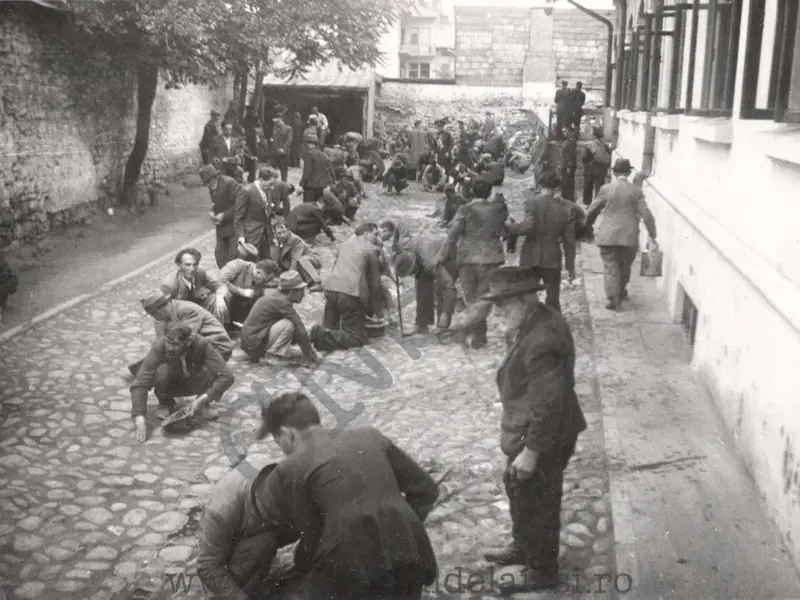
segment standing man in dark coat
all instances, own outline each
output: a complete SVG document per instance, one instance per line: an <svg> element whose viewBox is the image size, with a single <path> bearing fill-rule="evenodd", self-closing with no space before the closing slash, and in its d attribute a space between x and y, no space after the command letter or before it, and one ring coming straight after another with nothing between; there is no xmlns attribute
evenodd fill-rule
<svg viewBox="0 0 800 600"><path fill-rule="evenodd" d="M602 140L603 133L602 128L596 126L593 130L593 136L589 141L585 142L583 158L583 204L588 207L605 183L609 167L611 163L611 150Z"/></svg>
<svg viewBox="0 0 800 600"><path fill-rule="evenodd" d="M285 124L282 117L278 116L273 119L273 130L272 139L270 145L270 157L272 166L280 172L282 181L286 182L288 178L288 170L290 162L290 157L294 137L292 128Z"/></svg>
<svg viewBox="0 0 800 600"><path fill-rule="evenodd" d="M580 132L581 121L583 114L583 108L586 99L586 95L582 88L582 82L578 81L576 85L575 89L570 91L568 96L569 110L571 117L571 121L569 124L574 128L576 132Z"/></svg>
<svg viewBox="0 0 800 600"><path fill-rule="evenodd" d="M258 250L260 259L271 257L272 233L270 219L275 206L281 206L284 202L288 202L289 189L275 181L274 172L270 167L262 167L259 172L259 180L245 186L236 203L234 214L234 227L237 243L250 243Z"/></svg>
<svg viewBox="0 0 800 600"><path fill-rule="evenodd" d="M489 294L483 295L505 314L508 327L506 339L510 350L496 376L503 409L501 428L501 447L508 460L504 479L512 520L512 543L501 550L486 552L484 558L499 565L524 565L526 569L504 593L550 590L559 584L558 564L563 474L574 452L578 436L587 426L574 389L575 350L571 330L560 313L540 303L536 292L541 288L535 268L510 266L498 269L492 276Z"/></svg>
<svg viewBox="0 0 800 600"><path fill-rule="evenodd" d="M568 114L569 112L569 96L568 81L561 81L561 88L556 91L554 102L556 106L556 116L555 133L558 139L562 134L563 128L568 126L571 122Z"/></svg>
<svg viewBox="0 0 800 600"><path fill-rule="evenodd" d="M295 167L300 167L301 147L303 140L303 133L305 128L305 124L299 112L295 112L292 118L291 126L292 130L292 139L290 161L290 166Z"/></svg>
<svg viewBox="0 0 800 600"><path fill-rule="evenodd" d="M245 146L244 159L245 169L248 173L248 182L253 183L256 178L258 148L257 131L262 128L262 124L252 105L247 105L246 112L242 124L245 134Z"/></svg>
<svg viewBox="0 0 800 600"><path fill-rule="evenodd" d="M602 187L595 202L587 210L586 229L590 231L598 216L602 213L603 218L595 239L604 265L604 284L608 302L606 309L617 310L622 299L628 297L627 286L631 273L631 267L635 259L639 242L639 220L644 221L651 243L655 244L656 236L656 226L653 216L646 203L642 188L627 180L633 170L628 159L617 159L612 170L616 181Z"/></svg>
<svg viewBox="0 0 800 600"><path fill-rule="evenodd" d="M319 413L309 398L301 392L283 393L267 406L264 417L265 426L257 436L271 435L287 456L254 492L255 505L266 521L283 530L292 530L299 541L295 554L295 568L303 576L295 597L330 600L371 599L412 599L421 597L422 587L433 584L437 571L436 559L423 523L438 497L437 484L414 460L374 428L361 428L336 432L322 428Z"/></svg>
<svg viewBox="0 0 800 600"><path fill-rule="evenodd" d="M220 114L216 109L212 109L210 113L210 119L205 125L202 137L199 145L202 159L203 165L207 165L211 163L213 158L213 151L214 145L217 139L222 133L220 125Z"/></svg>
<svg viewBox="0 0 800 600"><path fill-rule="evenodd" d="M211 221L216 227L216 236L215 257L218 268L222 268L226 263L237 256L237 241L234 232L234 211L238 199L242 194L242 186L232 178L219 174L215 167L211 165L202 166L199 174L202 182L208 187L212 204L212 210L210 214Z"/></svg>
<svg viewBox="0 0 800 600"><path fill-rule="evenodd" d="M571 201L575 201L575 179L577 164L577 144L576 135L573 129L569 127L565 127L562 131L565 141L562 147L561 177L562 181L562 197Z"/></svg>
<svg viewBox="0 0 800 600"><path fill-rule="evenodd" d="M305 141L308 148L303 163L303 173L299 184L303 191L303 202L312 202L322 197L323 191L332 181L327 165L327 161L323 152L319 149L318 145L319 139L313 136L308 136Z"/></svg>
<svg viewBox="0 0 800 600"><path fill-rule="evenodd" d="M502 240L509 214L505 201L497 198L490 200L492 189L491 182L483 178L479 178L474 187L475 200L460 208L450 226L447 240L440 250L436 260L437 265L445 265L457 244L458 277L461 282L467 307L479 301L481 295L488 292L489 277L493 270L505 262L505 255ZM467 329L466 336L472 335L472 349L481 349L487 342L487 320L483 319Z"/></svg>
<svg viewBox="0 0 800 600"><path fill-rule="evenodd" d="M535 195L530 191L525 192L530 196L524 202L524 222L507 225L508 232L513 235L526 235L520 253L520 266L533 267L537 282L542 281L547 288L546 304L560 313L560 292L562 265L561 243L563 244L566 266L571 282L575 276L575 225L572 221L570 208L562 203L556 194L561 182L552 170L544 173L540 179L541 192Z"/></svg>

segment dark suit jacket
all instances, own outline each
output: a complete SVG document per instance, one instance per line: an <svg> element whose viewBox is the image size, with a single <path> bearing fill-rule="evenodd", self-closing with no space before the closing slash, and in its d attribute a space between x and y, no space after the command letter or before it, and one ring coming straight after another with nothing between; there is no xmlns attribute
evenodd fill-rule
<svg viewBox="0 0 800 600"><path fill-rule="evenodd" d="M200 143L200 149L204 151L210 150L213 146L219 134L217 127L213 120L206 123Z"/></svg>
<svg viewBox="0 0 800 600"><path fill-rule="evenodd" d="M575 264L575 229L570 208L561 203L559 199L547 191L533 196L528 190L529 197L525 201L524 207L525 215L523 223L508 224L508 232L513 235L525 235L525 241L522 246L520 256L520 266L533 266L561 270L562 266L561 244L563 243L567 270L574 274Z"/></svg>
<svg viewBox="0 0 800 600"><path fill-rule="evenodd" d="M236 181L228 176L220 175L216 189L210 193L214 214L224 214L222 222L216 226L217 235L221 237L232 235L234 232L234 212L238 197L242 194L242 186Z"/></svg>
<svg viewBox="0 0 800 600"><path fill-rule="evenodd" d="M299 571L306 574L314 598L330 597L332 591L362 593L383 582L390 570L403 567L417 572L425 585L430 585L436 577L436 559L423 524L438 495L436 483L415 461L374 428L363 428L343 431L316 430L307 438L305 450L284 459L254 493L256 506L266 521L282 528L290 525L300 542L295 553L295 564Z"/></svg>
<svg viewBox="0 0 800 600"><path fill-rule="evenodd" d="M235 136L232 136L231 141L231 147L229 151L224 138L221 134L215 139L213 147L214 158L241 157L244 151L244 145L241 139Z"/></svg>
<svg viewBox="0 0 800 600"><path fill-rule="evenodd" d="M279 127L275 127L272 136L272 142L270 145L270 155L275 156L281 155L281 150L286 156L290 153L294 135L291 127L285 124Z"/></svg>
<svg viewBox="0 0 800 600"><path fill-rule="evenodd" d="M245 186L236 204L234 216L234 229L237 237L244 237L247 242L253 244L262 251L270 247L272 236L272 232L269 218L273 210L273 205L282 205L281 194L286 195L287 188L275 185L272 189L265 189L266 204L254 182Z"/></svg>
<svg viewBox="0 0 800 600"><path fill-rule="evenodd" d="M508 209L505 202L476 200L459 208L449 228L447 242L443 245L440 255L443 259L451 254L453 246L457 245L457 258L459 266L471 264L499 265L505 263L505 254L501 239L505 231L505 224L508 218Z"/></svg>
<svg viewBox="0 0 800 600"><path fill-rule="evenodd" d="M323 188L327 186L332 182L326 164L326 158L322 151L317 148L312 148L306 154L304 159L303 172L299 185L303 188Z"/></svg>
<svg viewBox="0 0 800 600"><path fill-rule="evenodd" d="M501 449L510 458L516 457L525 447L539 453L551 452L571 443L587 426L574 389L574 373L575 353L572 335L564 317L551 307L540 304L522 325L496 378L503 406L501 429Z"/></svg>

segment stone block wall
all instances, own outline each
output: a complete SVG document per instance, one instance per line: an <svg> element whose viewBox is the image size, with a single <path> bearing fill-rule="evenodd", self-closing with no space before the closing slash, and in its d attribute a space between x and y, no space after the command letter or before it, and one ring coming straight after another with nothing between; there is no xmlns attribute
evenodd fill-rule
<svg viewBox="0 0 800 600"><path fill-rule="evenodd" d="M573 88L575 81L582 81L585 87L601 97L604 89L608 31L605 25L579 10L553 10L553 42L556 58L556 81L567 80ZM602 16L614 22L614 11L596 11Z"/></svg>
<svg viewBox="0 0 800 600"><path fill-rule="evenodd" d="M0 192L0 248L14 241L29 241L44 236L54 224L69 222L91 212L98 201L114 195L122 179L125 163L132 146L136 123L136 77L129 66L111 61L101 47L93 50L78 49L72 44L77 41L64 14L29 3L4 3L0 8ZM144 165L142 181L148 183L199 166L198 143L211 106L218 106L223 112L231 86L224 85L215 91L191 87L175 91L159 89L153 109L148 157Z"/></svg>
<svg viewBox="0 0 800 600"><path fill-rule="evenodd" d="M456 80L459 85L521 87L523 82L523 73L529 45L530 33L529 10L521 8L455 7L456 62Z"/></svg>

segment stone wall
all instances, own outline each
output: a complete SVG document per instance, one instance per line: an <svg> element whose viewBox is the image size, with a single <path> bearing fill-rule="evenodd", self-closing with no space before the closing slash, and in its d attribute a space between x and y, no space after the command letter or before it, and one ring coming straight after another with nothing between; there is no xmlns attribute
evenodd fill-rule
<svg viewBox="0 0 800 600"><path fill-rule="evenodd" d="M585 88L602 95L605 84L605 70L607 51L608 30L605 25L579 10L564 10L553 11L553 43L556 59L556 81L567 80L573 88L575 81L582 81ZM596 11L602 16L614 22L614 11Z"/></svg>
<svg viewBox="0 0 800 600"><path fill-rule="evenodd" d="M44 236L54 224L70 222L90 213L97 202L112 196L120 183L135 131L136 115L135 75L122 64L111 62L100 47L93 51L75 47L79 40L73 33L64 14L29 3L5 3L0 9L0 212L0 248L16 240L31 240ZM191 87L176 91L159 90L154 104L148 157L143 167L143 183L164 179L174 173L197 167L199 163L198 143L210 108L215 105L224 110L230 86L224 85L215 91Z"/></svg>
<svg viewBox="0 0 800 600"><path fill-rule="evenodd" d="M456 80L458 84L481 86L510 86L521 87L530 37L529 9L504 7L494 10L490 7L455 7L456 55Z"/></svg>

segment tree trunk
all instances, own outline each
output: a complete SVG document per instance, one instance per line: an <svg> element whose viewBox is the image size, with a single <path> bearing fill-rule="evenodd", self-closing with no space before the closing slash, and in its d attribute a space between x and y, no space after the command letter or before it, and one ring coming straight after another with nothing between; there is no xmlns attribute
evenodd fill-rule
<svg viewBox="0 0 800 600"><path fill-rule="evenodd" d="M238 91L237 105L238 117L240 123L243 118L247 97L247 91L249 75L247 62L243 61L240 71L241 72L240 87Z"/></svg>
<svg viewBox="0 0 800 600"><path fill-rule="evenodd" d="M238 95L241 84L241 73L239 69L237 69L234 74L232 95L231 97L235 99L238 98Z"/></svg>
<svg viewBox="0 0 800 600"><path fill-rule="evenodd" d="M263 98L263 87L264 73L262 69L263 65L263 61L259 61L256 69L254 85L254 91L251 100L251 104L253 105L255 114L262 118L263 112L262 102Z"/></svg>
<svg viewBox="0 0 800 600"><path fill-rule="evenodd" d="M125 168L123 183L123 199L130 210L135 211L135 206L137 186L141 173L142 166L147 155L148 150L152 108L156 93L158 81L158 67L153 65L139 65L137 72L137 121L135 138L133 147Z"/></svg>

